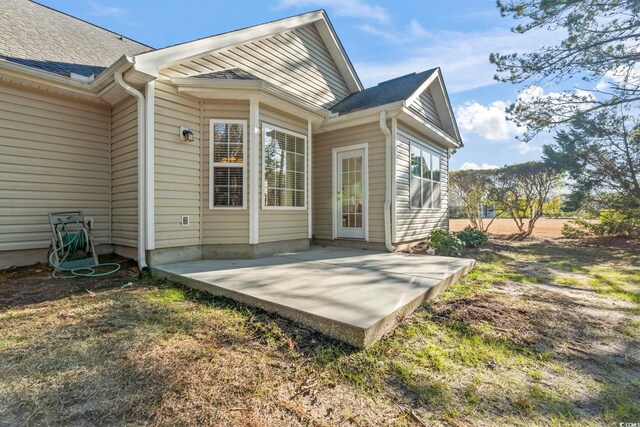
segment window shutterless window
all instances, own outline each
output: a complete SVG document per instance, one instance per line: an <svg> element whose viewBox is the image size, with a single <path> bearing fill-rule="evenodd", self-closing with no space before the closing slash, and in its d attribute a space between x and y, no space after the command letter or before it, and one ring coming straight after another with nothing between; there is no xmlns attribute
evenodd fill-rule
<svg viewBox="0 0 640 427"><path fill-rule="evenodd" d="M306 144L307 140L305 136L264 123L262 127L263 155L263 208L272 209L306 209L306 190L307 170L306 163L307 149Z"/></svg>
<svg viewBox="0 0 640 427"><path fill-rule="evenodd" d="M412 143L410 146L410 204L411 208L441 208L441 187L440 183L441 177L441 158L420 146Z"/></svg>
<svg viewBox="0 0 640 427"><path fill-rule="evenodd" d="M209 204L211 209L218 208L245 208L246 188L246 133L247 125L245 120L211 119L210 123L209 172L210 176L209 185Z"/></svg>

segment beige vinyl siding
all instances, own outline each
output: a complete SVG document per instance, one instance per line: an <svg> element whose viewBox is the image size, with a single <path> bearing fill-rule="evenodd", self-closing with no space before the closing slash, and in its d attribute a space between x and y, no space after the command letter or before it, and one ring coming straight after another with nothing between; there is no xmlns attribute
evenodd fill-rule
<svg viewBox="0 0 640 427"><path fill-rule="evenodd" d="M284 210L274 210L267 208L259 211L259 242L261 243L308 238L308 212L306 209ZM307 136L307 121L268 107L264 104L260 104L261 136L262 134L262 128L265 124L274 126ZM261 145L260 160L261 170L259 176L260 188L264 189L262 178L262 169L264 165L262 159L262 142ZM263 192L262 190L259 197L263 198Z"/></svg>
<svg viewBox="0 0 640 427"><path fill-rule="evenodd" d="M163 70L161 74L172 77L182 77L234 68L240 68L299 97L316 106L328 107L347 96L350 92L315 26L310 25L206 55Z"/></svg>
<svg viewBox="0 0 640 427"><path fill-rule="evenodd" d="M359 144L368 144L368 197L369 242L384 242L384 221L383 214L385 191L385 138L377 122L368 124L319 134L314 136L313 143L313 232L316 238L323 239L332 239L333 216L332 193L332 148L342 147Z"/></svg>
<svg viewBox="0 0 640 427"><path fill-rule="evenodd" d="M0 251L48 248L51 238L47 214L52 211L81 209L87 217L93 217L95 222L94 235L98 244L109 243L109 108L11 84L0 82Z"/></svg>
<svg viewBox="0 0 640 427"><path fill-rule="evenodd" d="M200 134L200 102L192 97L178 93L174 86L161 82L156 82L155 87L155 232L155 248L187 246L200 244L200 145L203 141ZM194 142L182 143L178 134L181 126L187 127L194 132ZM181 215L190 216L190 226L181 226Z"/></svg>
<svg viewBox="0 0 640 427"><path fill-rule="evenodd" d="M441 129L443 128L437 108L430 89L426 89L409 107L409 109L416 113L422 118Z"/></svg>
<svg viewBox="0 0 640 427"><path fill-rule="evenodd" d="M209 145L210 119L218 119L247 120L247 129L249 116L249 105L248 101L231 102L218 100L204 100L203 105L203 168L202 172L203 198L203 244L249 244L249 215L247 209L209 209ZM247 167L247 181L249 174L249 159L252 154L247 146L247 151L248 156L245 160ZM245 185L245 199L247 208L249 207L248 185ZM249 137L247 133L247 144L249 144Z"/></svg>
<svg viewBox="0 0 640 427"><path fill-rule="evenodd" d="M399 127L396 144L396 237L395 242L403 242L426 238L432 229L448 227L448 159L447 150L429 141L425 138L418 137ZM410 141L418 142L440 156L441 162L441 209L419 208L410 208Z"/></svg>
<svg viewBox="0 0 640 427"><path fill-rule="evenodd" d="M138 211L137 146L137 103L135 98L129 97L112 107L111 123L112 191L112 244L137 248Z"/></svg>

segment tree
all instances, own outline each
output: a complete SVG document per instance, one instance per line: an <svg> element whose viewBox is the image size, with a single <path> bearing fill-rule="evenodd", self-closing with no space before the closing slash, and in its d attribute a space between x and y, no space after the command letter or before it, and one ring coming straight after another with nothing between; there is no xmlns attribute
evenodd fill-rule
<svg viewBox="0 0 640 427"><path fill-rule="evenodd" d="M592 1L570 0L520 0L508 1L498 0L498 6L503 16L509 16L524 22L512 28L513 32L521 34L536 30L557 31L566 31L566 37L556 46L543 47L539 50L528 53L491 54L490 61L497 66L496 80L515 84L526 83L537 85L547 82L559 84L575 77L579 77L588 82L598 82L606 76L610 81L607 88L598 85L596 89L566 91L554 96L530 96L522 97L508 108L509 117L518 124L527 128L523 138L528 141L540 131L571 122L576 114L614 108L621 105L637 108L640 98L640 0L606 0Z"/></svg>
<svg viewBox="0 0 640 427"><path fill-rule="evenodd" d="M637 118L607 110L603 110L589 114L578 114L573 120L569 129L559 131L554 138L554 144L544 146L543 150L545 162L557 170L565 171L572 180L575 191L579 194L594 197L598 203L614 209L640 208L640 179L638 175L640 168L640 122Z"/></svg>
<svg viewBox="0 0 640 427"><path fill-rule="evenodd" d="M507 166L498 170L493 179L493 187L490 196L498 208L514 220L520 233L524 236L532 235L536 222L543 214L543 208L552 198L555 190L560 187L563 175L543 162L528 162Z"/></svg>
<svg viewBox="0 0 640 427"><path fill-rule="evenodd" d="M491 170L461 170L450 172L448 185L450 191L461 203L461 209L464 214L469 220L472 227L480 231L486 232L495 218L491 219L485 226L481 210L483 205L490 203L488 197L493 186L491 176L494 172Z"/></svg>

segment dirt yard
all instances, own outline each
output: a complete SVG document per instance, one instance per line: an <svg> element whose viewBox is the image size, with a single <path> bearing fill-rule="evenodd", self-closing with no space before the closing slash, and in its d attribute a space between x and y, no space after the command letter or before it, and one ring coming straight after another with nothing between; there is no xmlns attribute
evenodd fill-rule
<svg viewBox="0 0 640 427"><path fill-rule="evenodd" d="M435 301L404 320L395 332L367 351L357 351L279 317L148 277L138 278L133 264L125 263L123 271L107 279L52 279L44 266L0 271L0 425L133 425L292 426L397 426L612 425L640 421L640 255L638 246L605 246L555 240L519 242L492 240L489 245L465 254L479 259L477 269Z"/></svg>
<svg viewBox="0 0 640 427"><path fill-rule="evenodd" d="M566 219L541 218L536 222L533 235L538 237L555 238L561 238L562 236L561 231L564 224L570 220ZM491 225L488 230L488 234L505 235L511 235L518 232L516 225L512 219L502 218L497 218ZM469 221L466 219L450 219L449 223L451 231L459 231L469 225ZM487 223L491 219L486 219Z"/></svg>

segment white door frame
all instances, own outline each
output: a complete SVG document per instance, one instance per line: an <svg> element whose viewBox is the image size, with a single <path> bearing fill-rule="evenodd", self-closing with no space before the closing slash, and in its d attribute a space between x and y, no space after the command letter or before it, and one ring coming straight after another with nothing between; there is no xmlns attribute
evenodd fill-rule
<svg viewBox="0 0 640 427"><path fill-rule="evenodd" d="M332 151L332 240L338 239L338 223L340 219L338 216L338 206L337 199L338 195L337 186L337 172L339 168L337 163L338 153L356 150L363 150L363 193L364 213L363 217L364 241L369 241L369 204L368 153L368 143L358 144L333 148Z"/></svg>

